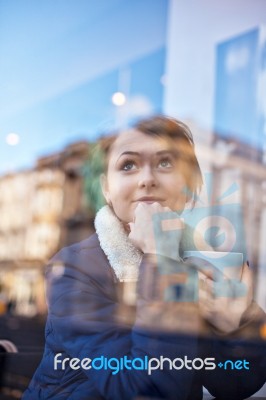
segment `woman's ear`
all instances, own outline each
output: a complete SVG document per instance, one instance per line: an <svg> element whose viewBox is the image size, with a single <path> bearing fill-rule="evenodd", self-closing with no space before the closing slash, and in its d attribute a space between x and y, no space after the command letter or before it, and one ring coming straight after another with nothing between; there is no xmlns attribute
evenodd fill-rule
<svg viewBox="0 0 266 400"><path fill-rule="evenodd" d="M100 182L103 195L106 201L106 203L110 205L110 203L111 203L109 194L107 178L105 174L101 174L100 178Z"/></svg>

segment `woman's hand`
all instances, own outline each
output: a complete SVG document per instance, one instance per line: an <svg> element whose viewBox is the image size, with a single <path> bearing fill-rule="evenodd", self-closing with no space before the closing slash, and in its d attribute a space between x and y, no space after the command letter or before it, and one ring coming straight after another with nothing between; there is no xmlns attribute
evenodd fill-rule
<svg viewBox="0 0 266 400"><path fill-rule="evenodd" d="M138 204L135 210L135 217L134 222L129 223L130 231L129 238L136 247L144 253L150 253L163 255L175 259L179 259L179 245L184 225L183 220L174 212L169 207L164 207L156 202L151 204L143 203Z"/></svg>
<svg viewBox="0 0 266 400"><path fill-rule="evenodd" d="M199 305L202 316L211 323L214 327L223 332L228 333L238 328L239 326L241 317L251 303L253 295L252 273L247 264L244 264L242 270L242 274L240 283L228 279L224 277L224 281L216 282L205 276L202 280L200 277L199 292ZM218 298L215 293L217 293L217 285L223 285L223 288L227 295ZM239 290L240 284L242 284L242 290Z"/></svg>

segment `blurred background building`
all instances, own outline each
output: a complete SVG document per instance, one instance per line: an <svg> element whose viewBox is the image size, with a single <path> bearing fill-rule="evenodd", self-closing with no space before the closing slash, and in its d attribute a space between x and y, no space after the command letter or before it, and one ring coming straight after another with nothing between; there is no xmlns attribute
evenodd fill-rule
<svg viewBox="0 0 266 400"><path fill-rule="evenodd" d="M0 180L0 207L1 211L0 232L0 282L2 301L2 312L8 311L16 315L32 316L46 313L46 306L44 296L44 266L48 260L59 248L83 239L93 233L93 214L84 198L85 194L83 189L82 174L82 168L88 157L88 142L76 142L59 152L38 159L36 165L33 169L2 176Z"/></svg>
<svg viewBox="0 0 266 400"><path fill-rule="evenodd" d="M44 264L61 247L85 238L93 232L94 207L85 199L83 170L91 143L114 129L126 127L136 119L157 113L164 113L182 120L189 125L194 135L197 153L203 172L212 174L211 200L212 204L225 194L226 201L239 203L243 210L248 257L256 273L256 299L266 311L266 249L266 29L266 4L264 0L226 0L222 2L183 0L65 0L36 2L32 0L0 0L0 252L0 313L31 318L46 313L44 290Z"/></svg>

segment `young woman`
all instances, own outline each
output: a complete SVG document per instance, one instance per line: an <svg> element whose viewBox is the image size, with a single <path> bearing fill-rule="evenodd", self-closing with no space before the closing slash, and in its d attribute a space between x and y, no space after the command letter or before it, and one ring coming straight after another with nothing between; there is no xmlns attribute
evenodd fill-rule
<svg viewBox="0 0 266 400"><path fill-rule="evenodd" d="M95 225L96 233L85 241L63 249L50 262L47 269L47 280L48 316L46 328L46 344L43 359L22 399L71 399L75 400L102 399L123 400L147 397L160 399L193 400L202 399L202 386L206 387L218 400L243 399L257 391L264 384L266 376L265 346L259 339L254 341L255 336L259 337L259 323L265 318L264 314L252 300L251 291L251 274L247 265L243 265L241 278L247 289L245 294L240 297L215 297L213 276L205 276L204 284L198 284L197 265L186 265L182 259L184 251L191 249L192 231L179 216L188 202L193 203L202 183L200 170L194 151L193 139L188 127L179 121L161 116L140 121L132 128L102 141L101 145L105 160L105 170L101 179L103 193L107 204L96 214Z"/></svg>

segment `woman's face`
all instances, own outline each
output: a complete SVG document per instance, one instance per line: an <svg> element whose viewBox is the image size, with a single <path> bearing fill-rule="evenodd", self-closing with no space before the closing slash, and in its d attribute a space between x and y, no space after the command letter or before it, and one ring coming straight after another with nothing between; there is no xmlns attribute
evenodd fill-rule
<svg viewBox="0 0 266 400"><path fill-rule="evenodd" d="M134 211L139 202L144 202L150 204L154 202L158 202L164 207L168 207L174 211L179 211L183 210L186 200L186 184L183 171L184 166L184 162L180 161L180 154L181 150L178 142L165 137L148 136L139 131L133 130L122 133L116 139L110 151L107 174L103 177L102 184L103 193L107 203L112 205L115 213L120 220L125 223L134 221Z"/></svg>

